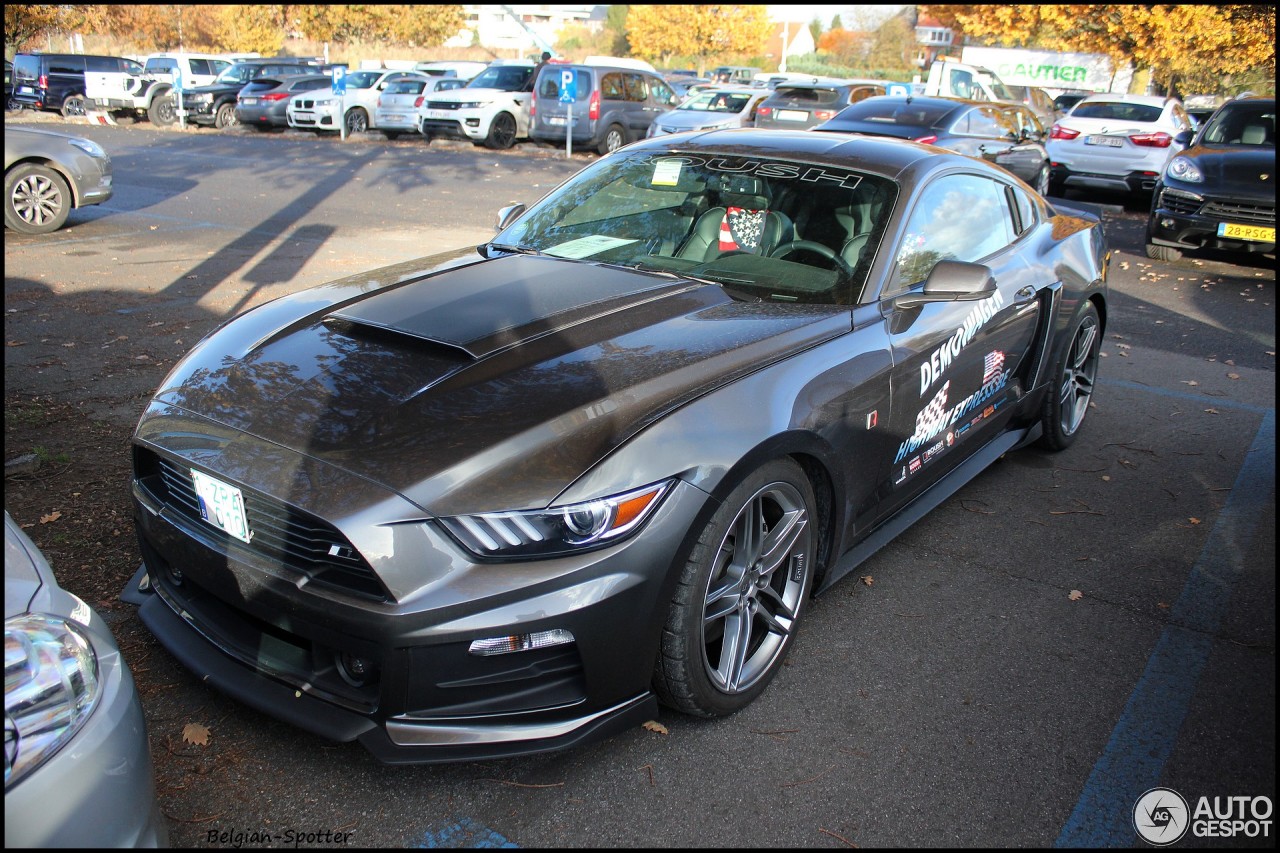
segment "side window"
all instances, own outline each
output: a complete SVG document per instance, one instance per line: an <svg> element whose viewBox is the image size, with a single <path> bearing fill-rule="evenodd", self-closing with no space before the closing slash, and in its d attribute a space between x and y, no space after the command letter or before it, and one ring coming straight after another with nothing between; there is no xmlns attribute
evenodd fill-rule
<svg viewBox="0 0 1280 853"><path fill-rule="evenodd" d="M952 70L949 79L950 94L957 97L968 98L972 97L974 88L972 75L968 71L958 70Z"/></svg>
<svg viewBox="0 0 1280 853"><path fill-rule="evenodd" d="M601 98L605 100L622 100L624 96L623 80L620 74L616 73L606 73L602 79L600 87L601 91Z"/></svg>
<svg viewBox="0 0 1280 853"><path fill-rule="evenodd" d="M206 60L209 66L209 73L215 75L221 74L225 70L230 67L231 63L227 60Z"/></svg>
<svg viewBox="0 0 1280 853"><path fill-rule="evenodd" d="M627 73L624 77L626 101L644 103L647 98L647 91L644 79L641 75Z"/></svg>
<svg viewBox="0 0 1280 853"><path fill-rule="evenodd" d="M194 58L189 60L190 73L196 75L207 75L211 74L210 65L209 60Z"/></svg>
<svg viewBox="0 0 1280 853"><path fill-rule="evenodd" d="M980 175L947 175L932 182L916 200L898 253L887 293L895 293L925 280L936 263L942 260L977 262L1001 249L1014 240L1012 216L1003 184Z"/></svg>
<svg viewBox="0 0 1280 853"><path fill-rule="evenodd" d="M1017 214L1017 232L1019 236L1025 233L1036 224L1036 208L1029 194L1020 187L1010 187L1009 192L1013 195Z"/></svg>
<svg viewBox="0 0 1280 853"><path fill-rule="evenodd" d="M981 112L990 118L992 125L992 135L999 138L1019 139L1022 128L1022 123L1019 117L1019 112L1003 110L995 107L984 107Z"/></svg>
<svg viewBox="0 0 1280 853"><path fill-rule="evenodd" d="M674 91L663 81L655 79L649 79L649 89L654 103L664 106L670 105L675 99Z"/></svg>
<svg viewBox="0 0 1280 853"><path fill-rule="evenodd" d="M48 58L48 74L70 74L81 73L85 71L85 58L81 56L54 55ZM116 70L113 68L109 69L103 68L98 70Z"/></svg>

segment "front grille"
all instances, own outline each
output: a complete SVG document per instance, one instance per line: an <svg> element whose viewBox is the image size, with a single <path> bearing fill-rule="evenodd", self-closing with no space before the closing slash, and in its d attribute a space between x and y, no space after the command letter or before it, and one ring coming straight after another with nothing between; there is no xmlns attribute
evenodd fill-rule
<svg viewBox="0 0 1280 853"><path fill-rule="evenodd" d="M460 107L460 102L449 101L445 102L433 101L428 101L426 105L427 108L441 110L458 110Z"/></svg>
<svg viewBox="0 0 1280 853"><path fill-rule="evenodd" d="M249 526L253 533L252 542L245 546L266 558L315 581L379 600L388 600L387 592L365 559L333 526L314 516L291 507L275 499L241 486ZM190 471L183 464L139 450L138 476L160 502L190 524L198 525L203 535L222 539L225 547L231 547L231 537L203 520ZM147 476L149 468L157 476Z"/></svg>
<svg viewBox="0 0 1280 853"><path fill-rule="evenodd" d="M1271 226L1275 225L1275 206L1257 203L1220 200L1207 202L1203 209L1205 215L1234 222Z"/></svg>
<svg viewBox="0 0 1280 853"><path fill-rule="evenodd" d="M1164 189L1157 207L1177 215L1194 215L1199 211L1202 201L1199 197L1175 190Z"/></svg>

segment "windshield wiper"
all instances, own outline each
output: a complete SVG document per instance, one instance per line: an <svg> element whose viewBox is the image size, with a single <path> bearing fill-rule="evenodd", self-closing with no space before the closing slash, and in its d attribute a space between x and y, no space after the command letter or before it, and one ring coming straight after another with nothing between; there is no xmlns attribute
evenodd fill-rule
<svg viewBox="0 0 1280 853"><path fill-rule="evenodd" d="M491 242L484 245L486 249L490 249L508 253L531 255L539 255L544 254L539 250L532 247L508 244L500 244Z"/></svg>

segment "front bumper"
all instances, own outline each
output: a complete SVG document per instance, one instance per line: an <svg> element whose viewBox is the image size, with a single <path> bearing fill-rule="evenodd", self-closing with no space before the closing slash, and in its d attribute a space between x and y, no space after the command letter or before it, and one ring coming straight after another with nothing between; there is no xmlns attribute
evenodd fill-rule
<svg viewBox="0 0 1280 853"><path fill-rule="evenodd" d="M489 130L491 116L487 116L477 109L450 111L446 118L436 114L446 111L436 110L420 112L418 118L418 130L426 136L439 136L483 141Z"/></svg>
<svg viewBox="0 0 1280 853"><path fill-rule="evenodd" d="M1243 253L1270 253L1275 251L1275 200L1229 198L1198 193L1185 189L1161 185L1157 190L1148 224L1147 243L1184 249L1213 249Z"/></svg>
<svg viewBox="0 0 1280 853"><path fill-rule="evenodd" d="M315 130L315 129L340 130L340 108L336 106L318 106L311 109L296 109L287 113L287 120L288 126L298 129Z"/></svg>
<svg viewBox="0 0 1280 853"><path fill-rule="evenodd" d="M375 585L348 586L304 578L178 511L149 477L134 482L135 516L144 563L126 591L126 599L141 603L140 618L167 648L200 677L254 708L333 741L359 741L386 763L433 763L503 757L557 750L602 738L652 719L657 708L648 686L672 584L690 519L698 515L708 497L692 486L678 483L640 533L606 549L556 559L506 564L476 563L432 522L400 526L394 534L398 553L371 560L371 565L412 561L425 582L409 593L379 594ZM567 630L573 642L490 657L470 652L473 640ZM354 658L370 676L362 683L350 677Z"/></svg>

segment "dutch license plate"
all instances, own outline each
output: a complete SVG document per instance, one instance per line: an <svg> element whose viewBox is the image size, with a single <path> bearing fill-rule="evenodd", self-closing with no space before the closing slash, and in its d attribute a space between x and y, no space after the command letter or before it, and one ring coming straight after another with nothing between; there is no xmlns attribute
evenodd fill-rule
<svg viewBox="0 0 1280 853"><path fill-rule="evenodd" d="M1124 143L1123 139L1119 137L1103 136L1094 135L1085 137L1085 144L1090 145L1098 145L1110 147L1122 147Z"/></svg>
<svg viewBox="0 0 1280 853"><path fill-rule="evenodd" d="M32 87L26 86L21 86L17 89L20 93L29 94L33 94L34 92Z"/></svg>
<svg viewBox="0 0 1280 853"><path fill-rule="evenodd" d="M809 117L808 111L786 110L779 110L777 113L777 119L780 121L807 121Z"/></svg>
<svg viewBox="0 0 1280 853"><path fill-rule="evenodd" d="M212 525L247 543L252 539L252 533L248 526L243 497L240 489L192 468L191 474L199 502L202 517Z"/></svg>
<svg viewBox="0 0 1280 853"><path fill-rule="evenodd" d="M1266 242L1275 243L1275 227L1257 226L1233 223L1220 223L1217 230L1218 236L1249 241Z"/></svg>
<svg viewBox="0 0 1280 853"><path fill-rule="evenodd" d="M424 113L425 117L429 119L447 119L451 118L450 111L442 110L425 110Z"/></svg>
<svg viewBox="0 0 1280 853"><path fill-rule="evenodd" d="M566 125L566 117L560 116L552 116L548 118L548 124L552 126L562 126Z"/></svg>
<svg viewBox="0 0 1280 853"><path fill-rule="evenodd" d="M401 114L384 114L383 120L387 122L402 123L405 121L405 116Z"/></svg>
<svg viewBox="0 0 1280 853"><path fill-rule="evenodd" d="M255 105L258 99L253 97L247 97L240 100L243 105Z"/></svg>

